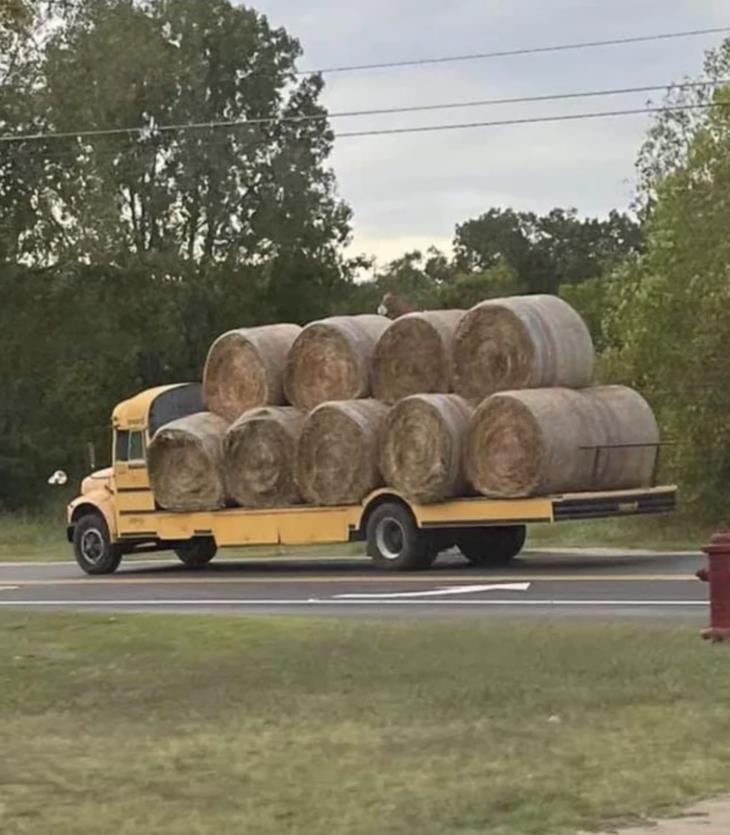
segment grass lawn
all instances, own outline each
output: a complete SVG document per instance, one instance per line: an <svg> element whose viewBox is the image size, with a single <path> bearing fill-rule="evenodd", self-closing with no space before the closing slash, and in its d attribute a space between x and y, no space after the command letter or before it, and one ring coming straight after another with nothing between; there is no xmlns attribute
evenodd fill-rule
<svg viewBox="0 0 730 835"><path fill-rule="evenodd" d="M70 547L65 534L65 520L62 512L55 513L4 513L0 514L0 561L68 560L71 556Z"/></svg>
<svg viewBox="0 0 730 835"><path fill-rule="evenodd" d="M633 822L648 814L673 812L694 799L730 790L730 666L724 650L701 643L693 627L494 621L397 622L174 616L32 615L0 613L0 752L0 831L5 835L100 835L202 835L226 833L261 835L555 835L608 822Z"/></svg>
<svg viewBox="0 0 730 835"><path fill-rule="evenodd" d="M527 547L538 548L583 547L603 547L634 548L656 550L696 550L708 541L717 526L710 523L696 521L678 513L673 515L652 517L614 518L548 525L533 525L529 530Z"/></svg>

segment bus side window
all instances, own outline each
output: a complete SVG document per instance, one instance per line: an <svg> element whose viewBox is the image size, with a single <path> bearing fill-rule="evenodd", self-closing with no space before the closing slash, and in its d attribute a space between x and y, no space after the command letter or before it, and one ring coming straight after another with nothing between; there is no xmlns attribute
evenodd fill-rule
<svg viewBox="0 0 730 835"><path fill-rule="evenodd" d="M144 433L140 431L130 432L129 443L129 461L132 462L145 463Z"/></svg>
<svg viewBox="0 0 730 835"><path fill-rule="evenodd" d="M129 446L130 432L126 430L118 430L116 434L115 459L116 462L127 462L129 459Z"/></svg>

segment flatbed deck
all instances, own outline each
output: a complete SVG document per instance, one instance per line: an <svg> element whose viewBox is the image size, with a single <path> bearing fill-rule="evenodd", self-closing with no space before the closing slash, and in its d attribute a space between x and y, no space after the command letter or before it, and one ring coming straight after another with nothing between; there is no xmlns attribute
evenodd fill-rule
<svg viewBox="0 0 730 835"><path fill-rule="evenodd" d="M178 513L156 510L150 493L143 497L140 490L136 494L137 502L153 504L151 510L121 510L118 520L118 535L121 540L157 540L177 541L199 536L212 536L219 547L276 544L295 545L342 542L363 539L368 511L384 500L397 500L410 507L419 529L516 525L608 517L668 513L675 509L677 489L673 486L660 486L646 489L567 494L544 497L512 499L493 499L482 497L467 497L429 505L412 504L390 489L375 491L359 505L330 507L300 505L286 508L258 509L230 508L215 511Z"/></svg>

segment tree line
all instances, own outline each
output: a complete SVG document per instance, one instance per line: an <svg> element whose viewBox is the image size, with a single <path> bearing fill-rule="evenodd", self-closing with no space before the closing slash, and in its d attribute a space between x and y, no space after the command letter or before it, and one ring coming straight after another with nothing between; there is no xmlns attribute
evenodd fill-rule
<svg viewBox="0 0 730 835"><path fill-rule="evenodd" d="M329 161L334 137L321 101L322 77L296 75L299 42L254 10L223 0L67 0L12 0L0 16L0 136L19 138L0 147L0 507L21 507L42 501L47 474L60 466L76 478L84 473L86 441L108 450L109 415L116 402L149 385L198 378L211 339L228 328L280 321L304 322L335 313L374 312L385 291L399 292L418 307L468 307L484 298L521 293L561 293L587 318L601 353L601 377L646 388L667 432L684 440L668 457L671 469L687 481L692 499L705 503L724 477L727 424L720 407L724 348L724 175L729 163L724 109L664 114L654 124L639 158L641 181L636 213L614 211L604 218L582 218L571 208L557 208L545 214L494 207L455 226L453 252L409 252L378 271L367 256L348 257L353 212L339 195ZM705 485L696 451L700 442L720 449L712 459L712 484ZM728 76L728 46L709 55L707 71L717 80ZM701 88L671 92L673 97L727 96L720 84L713 92ZM163 125L201 124L192 130L164 130ZM20 139L56 133L58 138Z"/></svg>

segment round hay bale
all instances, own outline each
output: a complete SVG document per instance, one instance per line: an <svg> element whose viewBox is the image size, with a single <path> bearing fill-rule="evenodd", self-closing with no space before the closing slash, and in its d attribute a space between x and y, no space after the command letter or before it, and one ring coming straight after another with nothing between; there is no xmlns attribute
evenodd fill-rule
<svg viewBox="0 0 730 835"><path fill-rule="evenodd" d="M378 461L379 435L389 408L374 399L362 399L321 404L306 418L298 444L296 468L297 484L306 501L320 505L342 505L358 503L370 492L382 484Z"/></svg>
<svg viewBox="0 0 730 835"><path fill-rule="evenodd" d="M296 485L294 469L297 443L304 421L304 415L293 407L264 407L248 411L229 427L225 440L224 479L228 496L243 507L270 507L291 505L301 501L301 495Z"/></svg>
<svg viewBox="0 0 730 835"><path fill-rule="evenodd" d="M293 324L276 324L265 326L232 330L223 334L214 341L208 353L204 369L203 380L204 401L208 409L230 421L236 420L242 413L250 409L267 405L277 405L285 403L282 380L288 351L301 331L301 327Z"/></svg>
<svg viewBox="0 0 730 835"><path fill-rule="evenodd" d="M658 433L653 415L641 397L623 387L602 387L577 391L560 388L505 392L488 397L475 411L467 436L464 463L467 478L478 492L495 497L515 497L579 491L637 488L648 485L651 479L655 454L645 449L596 449L618 443L656 443ZM640 441L624 441L626 437Z"/></svg>
<svg viewBox="0 0 730 835"><path fill-rule="evenodd" d="M208 412L199 412L167 423L157 430L147 450L147 463L151 488L157 502L163 508L170 511L197 511L218 509L226 505L226 497L223 480L223 443L228 424L222 417Z"/></svg>
<svg viewBox="0 0 730 835"><path fill-rule="evenodd" d="M603 490L618 490L649 486L653 481L660 437L659 429L651 407L639 393L625 386L612 385L593 388L587 391L602 423L606 448L598 451L595 460L595 475L593 488Z"/></svg>
<svg viewBox="0 0 730 835"><path fill-rule="evenodd" d="M384 402L392 403L416 393L446 393L452 390L452 369L451 350L453 335L464 314L463 310L436 310L409 313L396 319L383 333L375 348L372 365L372 380L374 397Z"/></svg>
<svg viewBox="0 0 730 835"><path fill-rule="evenodd" d="M467 478L478 492L495 497L518 497L591 489L594 455L581 447L598 445L603 439L600 425L588 400L581 392L559 388L505 392L488 397L476 410L467 435L464 464Z"/></svg>
<svg viewBox="0 0 730 835"><path fill-rule="evenodd" d="M568 304L557 296L535 295L480 302L465 314L455 332L453 342L453 387L455 392L470 400L478 401L498 391L528 388L555 387L581 388L590 384L594 363L594 350L590 334L580 315Z"/></svg>
<svg viewBox="0 0 730 835"><path fill-rule="evenodd" d="M393 408L386 419L381 442L380 463L385 482L413 501L421 503L437 502L465 493L466 485L462 469L462 446L474 408L459 395L439 394L417 394L399 401Z"/></svg>
<svg viewBox="0 0 730 835"><path fill-rule="evenodd" d="M287 360L284 378L284 389L289 403L304 411L309 411L324 402L368 397L371 391L371 362L375 344L390 323L386 317L370 315L347 317L334 317L311 323L304 328L292 346Z"/></svg>

